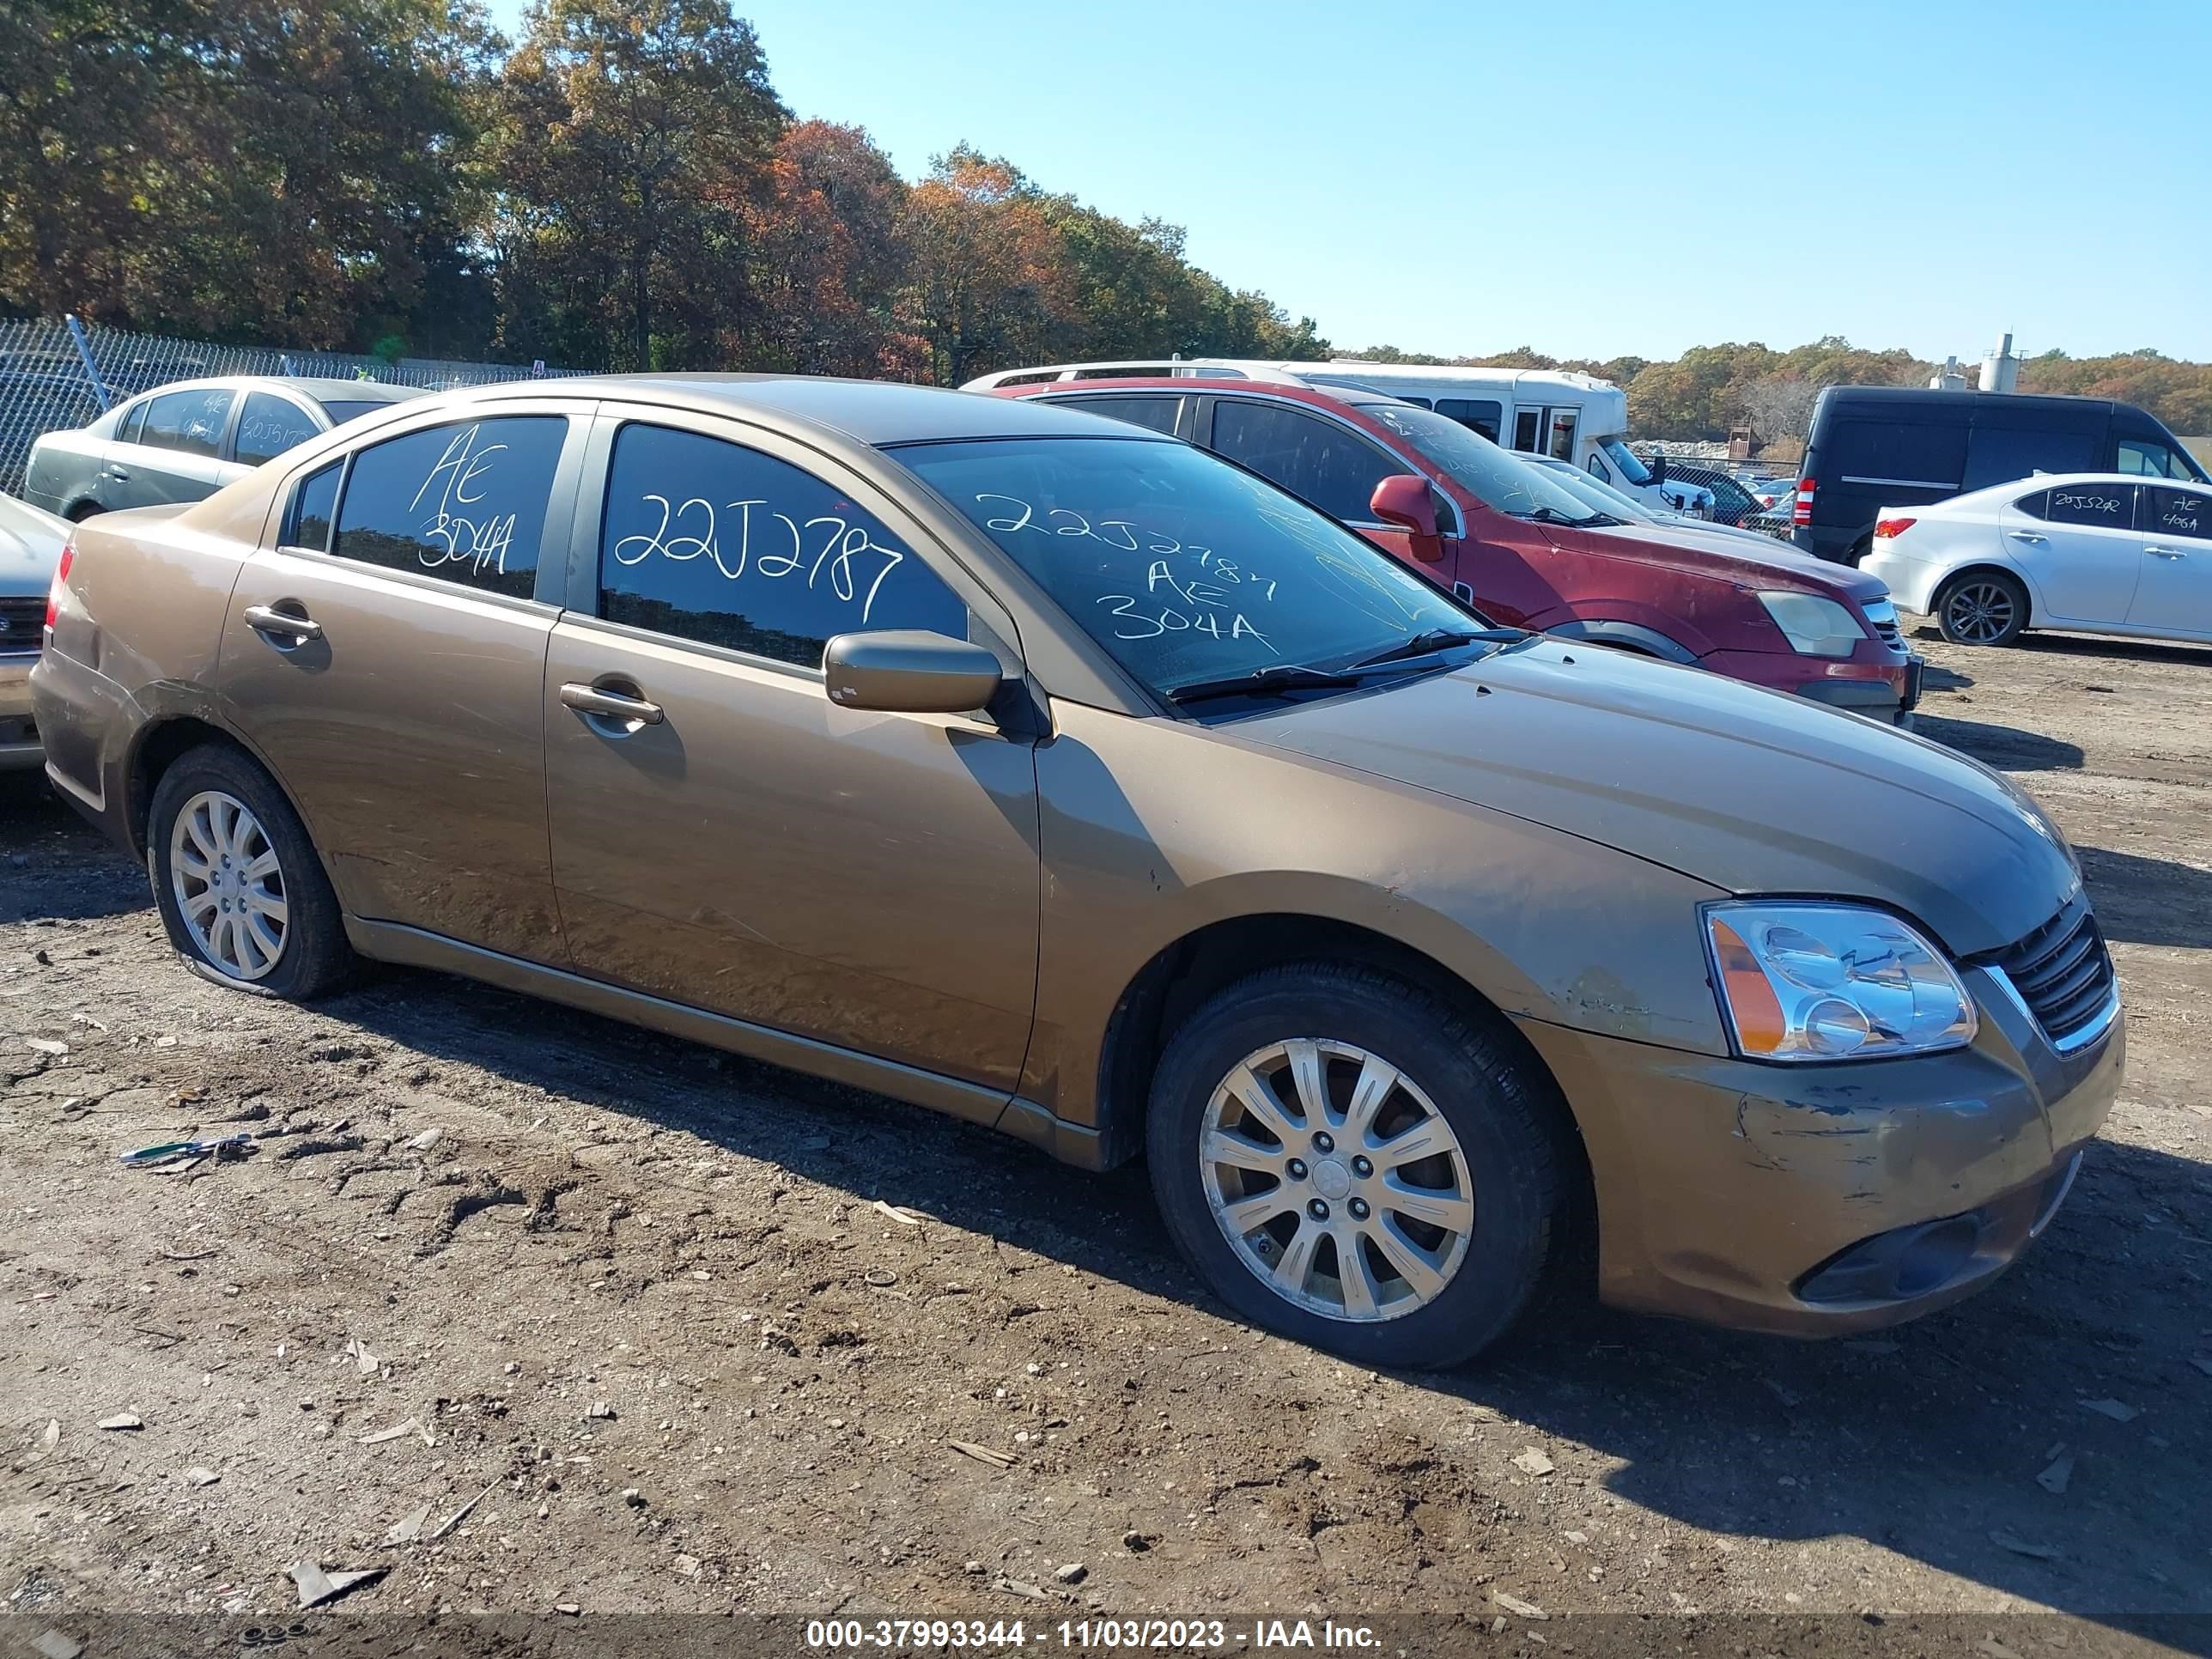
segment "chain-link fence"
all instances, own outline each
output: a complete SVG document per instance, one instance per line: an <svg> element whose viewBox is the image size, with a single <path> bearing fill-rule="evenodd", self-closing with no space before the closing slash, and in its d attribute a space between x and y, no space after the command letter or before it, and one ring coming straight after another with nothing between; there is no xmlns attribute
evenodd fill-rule
<svg viewBox="0 0 2212 1659"><path fill-rule="evenodd" d="M219 344L79 325L72 319L0 320L0 492L20 494L29 449L46 432L87 424L114 404L153 387L183 380L234 374L371 380L436 390L575 373L538 365L516 366L404 358L392 362L371 356Z"/></svg>
<svg viewBox="0 0 2212 1659"><path fill-rule="evenodd" d="M1662 441L1637 441L1629 447L1648 463L1664 453L1669 477L1711 488L1716 497L1713 518L1717 522L1758 531L1790 540L1796 463L1735 459L1704 452L1713 446L1691 447Z"/></svg>

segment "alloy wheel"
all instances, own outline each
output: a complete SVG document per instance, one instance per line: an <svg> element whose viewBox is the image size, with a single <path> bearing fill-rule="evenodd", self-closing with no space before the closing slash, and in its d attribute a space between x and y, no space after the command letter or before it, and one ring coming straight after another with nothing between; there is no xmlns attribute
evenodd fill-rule
<svg viewBox="0 0 2212 1659"><path fill-rule="evenodd" d="M1465 1155L1451 1127L1419 1085L1382 1057L1356 1046L1327 1039L1299 1037L1260 1048L1232 1068L1213 1092L1201 1121L1199 1150L1206 1197L1217 1224L1243 1265L1286 1302L1330 1319L1370 1323L1401 1316L1434 1302L1463 1267L1474 1224L1474 1201Z"/></svg>
<svg viewBox="0 0 2212 1659"><path fill-rule="evenodd" d="M2015 610L2014 598L2007 590L1994 582L1969 582L1954 590L1947 601L1945 620L1954 637L1971 643L1989 643L2003 636L2013 625Z"/></svg>
<svg viewBox="0 0 2212 1659"><path fill-rule="evenodd" d="M184 927L206 961L229 977L252 981L265 977L282 960L290 926L284 878L278 856L263 826L249 808L230 793L210 789L191 796L175 816L170 837L169 859L172 890Z"/></svg>

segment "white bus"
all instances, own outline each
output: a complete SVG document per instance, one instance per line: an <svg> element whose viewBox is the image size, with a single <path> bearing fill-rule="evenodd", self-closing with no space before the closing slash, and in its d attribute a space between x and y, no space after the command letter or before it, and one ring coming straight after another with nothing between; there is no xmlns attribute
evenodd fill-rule
<svg viewBox="0 0 2212 1659"><path fill-rule="evenodd" d="M1359 361L1273 362L1218 358L1177 358L1040 366L993 374L969 381L963 391L1060 380L1165 376L1267 380L1321 386L1340 386L1370 390L1436 410L1510 449L1569 462L1656 509L1711 515L1712 492L1692 482L1667 482L1628 450L1626 395L1615 383L1576 372L1384 363Z"/></svg>

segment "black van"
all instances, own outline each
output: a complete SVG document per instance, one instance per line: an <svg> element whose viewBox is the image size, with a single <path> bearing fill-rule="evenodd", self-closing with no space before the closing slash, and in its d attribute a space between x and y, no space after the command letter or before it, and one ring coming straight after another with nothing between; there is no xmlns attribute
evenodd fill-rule
<svg viewBox="0 0 2212 1659"><path fill-rule="evenodd" d="M2089 398L1889 387L1834 386L1820 393L1801 468L1792 538L1795 546L1828 560L1856 565L1868 550L1879 507L1923 503L2045 472L2108 471L2211 482L2194 459L2157 419L2130 404Z"/></svg>

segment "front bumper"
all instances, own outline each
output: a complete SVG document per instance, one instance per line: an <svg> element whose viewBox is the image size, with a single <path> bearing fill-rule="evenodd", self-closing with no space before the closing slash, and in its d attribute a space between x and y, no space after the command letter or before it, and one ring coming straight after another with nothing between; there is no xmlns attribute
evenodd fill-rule
<svg viewBox="0 0 2212 1659"><path fill-rule="evenodd" d="M1598 1200L1601 1295L1615 1306L1797 1336L1846 1334L1910 1320L1972 1294L2012 1265L2050 1218L2081 1151L2107 1115L2123 1072L2124 1034L2118 1012L2098 1039L2062 1054L1985 969L1966 973L1982 1014L1973 1046L1946 1055L1788 1068L1674 1050L1519 1021L1572 1104L1589 1154Z"/></svg>
<svg viewBox="0 0 2212 1659"><path fill-rule="evenodd" d="M1699 659L1699 665L1722 674L1888 722L1911 712L1919 700L1923 660L1899 647L1869 639L1848 659L1825 660L1793 653L1765 652L1717 652Z"/></svg>
<svg viewBox="0 0 2212 1659"><path fill-rule="evenodd" d="M11 653L0 656L0 772L33 769L40 763L43 752L33 715L29 681L31 669L39 659L34 653Z"/></svg>

